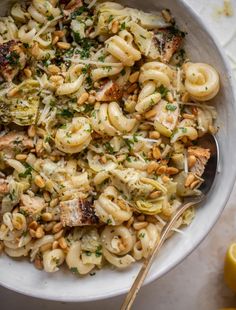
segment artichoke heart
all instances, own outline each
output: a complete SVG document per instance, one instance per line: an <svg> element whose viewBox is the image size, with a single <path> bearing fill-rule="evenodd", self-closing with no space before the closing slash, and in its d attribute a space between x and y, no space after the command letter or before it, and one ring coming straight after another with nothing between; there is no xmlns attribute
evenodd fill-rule
<svg viewBox="0 0 236 310"><path fill-rule="evenodd" d="M154 202L140 200L136 201L136 207L139 212L149 215L154 215L162 212L162 209L164 197L162 197L155 201L152 201Z"/></svg>

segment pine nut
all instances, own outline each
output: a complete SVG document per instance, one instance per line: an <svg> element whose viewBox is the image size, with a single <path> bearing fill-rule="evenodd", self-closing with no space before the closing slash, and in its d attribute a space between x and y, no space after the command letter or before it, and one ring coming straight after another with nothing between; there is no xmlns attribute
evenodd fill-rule
<svg viewBox="0 0 236 310"><path fill-rule="evenodd" d="M90 104L94 104L96 100L95 96L91 95L89 95L88 100L88 101Z"/></svg>
<svg viewBox="0 0 236 310"><path fill-rule="evenodd" d="M43 213L41 217L43 221L44 221L48 222L52 220L52 216L53 217L51 213L47 212L45 213Z"/></svg>
<svg viewBox="0 0 236 310"><path fill-rule="evenodd" d="M34 183L40 188L44 188L45 186L45 182L41 176L39 175L37 175L34 179Z"/></svg>
<svg viewBox="0 0 236 310"><path fill-rule="evenodd" d="M38 58L40 53L39 46L37 42L36 41L31 49L31 52L32 56L36 57L37 58Z"/></svg>
<svg viewBox="0 0 236 310"><path fill-rule="evenodd" d="M56 223L53 227L52 232L55 233L59 232L63 227L62 223L60 222Z"/></svg>
<svg viewBox="0 0 236 310"><path fill-rule="evenodd" d="M164 175L162 176L162 180L164 183L168 183L170 180L170 178L168 176Z"/></svg>
<svg viewBox="0 0 236 310"><path fill-rule="evenodd" d="M43 237L45 234L43 228L40 226L39 226L36 231L35 233L35 237L39 239Z"/></svg>
<svg viewBox="0 0 236 310"><path fill-rule="evenodd" d="M160 149L159 147L154 145L153 148L152 153L154 158L157 160L161 158L161 154Z"/></svg>
<svg viewBox="0 0 236 310"><path fill-rule="evenodd" d="M40 138L37 142L37 143L35 147L36 152L38 156L41 155L41 154L43 150L43 140L41 139Z"/></svg>
<svg viewBox="0 0 236 310"><path fill-rule="evenodd" d="M52 82L56 83L60 83L63 82L63 77L59 75L52 75L49 80Z"/></svg>
<svg viewBox="0 0 236 310"><path fill-rule="evenodd" d="M29 224L29 228L35 230L38 228L38 223L35 221L33 221Z"/></svg>
<svg viewBox="0 0 236 310"><path fill-rule="evenodd" d="M152 139L159 139L160 137L160 133L157 131L153 131L149 132L149 138Z"/></svg>
<svg viewBox="0 0 236 310"><path fill-rule="evenodd" d="M150 162L152 163L148 164L147 169L147 173L150 174L157 170L159 167L159 165L155 162Z"/></svg>
<svg viewBox="0 0 236 310"><path fill-rule="evenodd" d="M59 246L63 249L66 249L67 247L67 243L64 237L61 237L58 241Z"/></svg>
<svg viewBox="0 0 236 310"><path fill-rule="evenodd" d="M37 257L36 256L34 263L34 265L37 269L42 270L43 268L43 264L42 260L41 260Z"/></svg>
<svg viewBox="0 0 236 310"><path fill-rule="evenodd" d="M120 199L118 199L117 202L118 206L123 210L127 209L127 207L124 201Z"/></svg>
<svg viewBox="0 0 236 310"><path fill-rule="evenodd" d="M8 97L11 98L9 97L14 97L18 92L18 87L15 87L8 92Z"/></svg>
<svg viewBox="0 0 236 310"><path fill-rule="evenodd" d="M63 235L64 234L64 230L63 229L61 230L54 235L55 240L56 240L60 239Z"/></svg>
<svg viewBox="0 0 236 310"><path fill-rule="evenodd" d="M185 103L189 101L190 97L188 92L185 92L182 96L181 100Z"/></svg>
<svg viewBox="0 0 236 310"><path fill-rule="evenodd" d="M154 117L157 113L158 112L154 109L151 110L145 113L145 115L144 115L146 119L149 119Z"/></svg>
<svg viewBox="0 0 236 310"><path fill-rule="evenodd" d="M173 102L174 101L173 96L171 92L168 92L166 96L167 101L169 102Z"/></svg>
<svg viewBox="0 0 236 310"><path fill-rule="evenodd" d="M124 161L126 159L126 155L125 154L121 154L117 156L117 160L119 163Z"/></svg>
<svg viewBox="0 0 236 310"><path fill-rule="evenodd" d="M133 92L134 92L134 89L135 91L138 87L138 85L139 84L135 83L130 86L129 87L127 90L128 95L129 94Z"/></svg>
<svg viewBox="0 0 236 310"><path fill-rule="evenodd" d="M29 233L32 238L35 238L36 233L35 230L31 229L29 229Z"/></svg>
<svg viewBox="0 0 236 310"><path fill-rule="evenodd" d="M64 36L65 35L64 31L60 30L55 30L57 31L54 31L53 35L54 33L54 35L59 37L60 38Z"/></svg>
<svg viewBox="0 0 236 310"><path fill-rule="evenodd" d="M154 199L161 196L162 192L157 190L158 191L155 191L151 193L150 193L149 197L150 199Z"/></svg>
<svg viewBox="0 0 236 310"><path fill-rule="evenodd" d="M104 164L108 163L107 162L107 159L105 155L104 155L100 157L100 162Z"/></svg>
<svg viewBox="0 0 236 310"><path fill-rule="evenodd" d="M115 21L112 23L111 32L115 34L116 33L118 32L119 28L119 22L117 21Z"/></svg>
<svg viewBox="0 0 236 310"><path fill-rule="evenodd" d="M71 45L70 43L64 42L57 42L57 44L58 48L67 50L70 49Z"/></svg>
<svg viewBox="0 0 236 310"><path fill-rule="evenodd" d="M165 166L161 166L157 169L157 172L158 174L162 174L166 173L167 167Z"/></svg>
<svg viewBox="0 0 236 310"><path fill-rule="evenodd" d="M78 98L77 103L79 105L81 105L87 101L89 97L89 94L86 92L84 93Z"/></svg>
<svg viewBox="0 0 236 310"><path fill-rule="evenodd" d="M58 43L59 39L59 36L55 35L54 37L53 35L52 45L56 45L54 44Z"/></svg>
<svg viewBox="0 0 236 310"><path fill-rule="evenodd" d="M50 199L50 195L49 192L45 191L43 193L43 197L46 202L49 202L51 198Z"/></svg>
<svg viewBox="0 0 236 310"><path fill-rule="evenodd" d="M134 221L134 219L132 216L128 221L126 225L127 228L130 228Z"/></svg>
<svg viewBox="0 0 236 310"><path fill-rule="evenodd" d="M200 184L200 180L195 180L197 181L193 181L190 185L190 189L194 189L196 186Z"/></svg>
<svg viewBox="0 0 236 310"><path fill-rule="evenodd" d="M50 205L51 208L53 208L58 205L59 199L57 198L53 198L55 199L51 200Z"/></svg>
<svg viewBox="0 0 236 310"><path fill-rule="evenodd" d="M137 215L137 220L141 222L144 221L145 221L145 216L146 215L142 214L138 216Z"/></svg>
<svg viewBox="0 0 236 310"><path fill-rule="evenodd" d="M173 123L173 116L172 115L168 115L166 119L168 121L166 122Z"/></svg>
<svg viewBox="0 0 236 310"><path fill-rule="evenodd" d="M59 74L61 70L60 69L58 66L54 65L49 65L47 69L48 69L48 70L51 74L55 75Z"/></svg>
<svg viewBox="0 0 236 310"><path fill-rule="evenodd" d="M138 80L139 76L139 71L135 71L137 72L132 73L129 78L129 82L132 83L134 83Z"/></svg>
<svg viewBox="0 0 236 310"><path fill-rule="evenodd" d="M52 249L57 249L59 245L58 241L54 241L52 245Z"/></svg>
<svg viewBox="0 0 236 310"><path fill-rule="evenodd" d="M148 226L148 222L137 222L133 224L133 228L136 230L139 230L144 228Z"/></svg>
<svg viewBox="0 0 236 310"><path fill-rule="evenodd" d="M166 169L166 173L170 175L173 175L178 173L179 171L177 168L173 167L169 167Z"/></svg>
<svg viewBox="0 0 236 310"><path fill-rule="evenodd" d="M33 138L36 134L36 130L34 125L30 125L32 126L29 126L27 132L29 137Z"/></svg>
<svg viewBox="0 0 236 310"><path fill-rule="evenodd" d="M22 161L26 159L27 157L27 155L25 154L17 154L15 157L17 160Z"/></svg>
<svg viewBox="0 0 236 310"><path fill-rule="evenodd" d="M26 68L23 70L26 77L29 78L32 76L32 71L28 68Z"/></svg>
<svg viewBox="0 0 236 310"><path fill-rule="evenodd" d="M54 221L51 222L44 225L44 230L47 232L51 231L56 222Z"/></svg>
<svg viewBox="0 0 236 310"><path fill-rule="evenodd" d="M49 243L45 244L40 247L40 251L43 252L47 252L45 251L51 250L52 246L52 243Z"/></svg>
<svg viewBox="0 0 236 310"><path fill-rule="evenodd" d="M195 180L195 177L191 172L187 177L185 181L185 187L189 187L191 183Z"/></svg>
<svg viewBox="0 0 236 310"><path fill-rule="evenodd" d="M183 113L183 116L182 114L183 118L188 119L194 120L195 119L195 115L186 113Z"/></svg>
<svg viewBox="0 0 236 310"><path fill-rule="evenodd" d="M136 114L135 116L136 120L140 121L142 118L143 117L139 114Z"/></svg>
<svg viewBox="0 0 236 310"><path fill-rule="evenodd" d="M188 158L188 167L191 168L195 165L197 160L195 156L193 155L189 155Z"/></svg>

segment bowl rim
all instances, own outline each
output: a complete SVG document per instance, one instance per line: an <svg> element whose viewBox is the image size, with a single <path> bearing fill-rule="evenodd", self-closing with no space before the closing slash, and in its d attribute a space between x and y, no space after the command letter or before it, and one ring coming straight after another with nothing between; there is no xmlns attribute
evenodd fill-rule
<svg viewBox="0 0 236 310"><path fill-rule="evenodd" d="M236 178L236 166L232 165L231 174L231 179L229 182L230 186L225 190L224 199L221 208L219 208L218 212L215 218L208 229L204 231L203 235L197 240L189 250L185 252L174 262L162 270L159 274L153 273L148 275L143 285L149 284L157 280L165 275L186 259L203 241L208 235L216 223L219 219L230 197L231 193L233 189ZM93 301L107 299L125 294L129 291L130 287L126 286L103 294L99 293L84 297L79 296L75 297L58 296L56 300L54 296L47 295L46 290L42 293L35 292L35 293L26 289L14 288L16 287L3 283L0 278L0 286L4 287L10 290L24 295L29 297L33 297L39 299L54 301L65 302L91 302ZM211 29L208 28L199 14L184 0L179 0L179 5L191 15L210 37L218 52L221 58L223 64L230 77L229 82L232 93L233 101L233 105L235 109L235 116L236 114L236 90L233 85L236 84L234 77L233 72L230 66L224 50L220 43L218 39ZM234 155L236 160L236 153L235 155Z"/></svg>

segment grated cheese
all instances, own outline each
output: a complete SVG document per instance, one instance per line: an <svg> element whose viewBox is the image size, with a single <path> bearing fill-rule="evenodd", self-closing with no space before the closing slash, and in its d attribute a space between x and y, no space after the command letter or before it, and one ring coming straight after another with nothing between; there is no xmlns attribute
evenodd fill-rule
<svg viewBox="0 0 236 310"><path fill-rule="evenodd" d="M34 37L34 40L36 40L49 26L54 22L58 20L64 16L61 15L57 17L52 20L47 22L39 31Z"/></svg>
<svg viewBox="0 0 236 310"><path fill-rule="evenodd" d="M71 58L64 58L65 61L72 61L70 62L85 64L85 65L87 64L99 66L105 67L108 66L119 67L123 66L122 63L114 63L106 62L102 62L87 60L83 60L78 58L78 59L73 58L69 59Z"/></svg>
<svg viewBox="0 0 236 310"><path fill-rule="evenodd" d="M134 136L136 137L134 138L141 141L153 143L157 143L158 141L158 140L146 138L138 136ZM133 139L134 137L132 136L123 136L123 138L128 139Z"/></svg>

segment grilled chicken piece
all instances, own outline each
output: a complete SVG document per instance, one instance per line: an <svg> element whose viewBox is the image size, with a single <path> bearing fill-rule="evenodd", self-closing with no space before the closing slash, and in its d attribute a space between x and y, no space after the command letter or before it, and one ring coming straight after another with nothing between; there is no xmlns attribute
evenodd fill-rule
<svg viewBox="0 0 236 310"><path fill-rule="evenodd" d="M31 215L35 214L39 214L44 208L45 207L45 203L43 198L37 196L33 197L28 196L30 195L22 194L20 200L21 203L20 210L22 210L28 214Z"/></svg>
<svg viewBox="0 0 236 310"><path fill-rule="evenodd" d="M60 203L60 219L64 227L65 226L73 227L76 226L81 226L94 225L99 224L99 220L97 216L95 215L95 211L92 205L92 203L87 200L81 199L74 199L72 200L64 201Z"/></svg>
<svg viewBox="0 0 236 310"><path fill-rule="evenodd" d="M195 174L201 177L204 172L206 164L210 157L210 150L208 149L206 149L196 146L193 147L189 147L188 150L188 156L193 155L196 157L196 162L193 167L191 167L190 171Z"/></svg>
<svg viewBox="0 0 236 310"><path fill-rule="evenodd" d="M7 82L11 82L18 73L19 71L23 69L26 63L26 56L23 50L21 43L18 42L14 40L11 40L5 43L1 44L0 45L0 73L2 76Z"/></svg>
<svg viewBox="0 0 236 310"><path fill-rule="evenodd" d="M0 151L3 150L12 150L16 148L18 149L16 150L22 151L25 149L29 149L34 147L33 142L32 140L28 138L24 132L17 132L13 131L1 137L0 138Z"/></svg>
<svg viewBox="0 0 236 310"><path fill-rule="evenodd" d="M99 101L115 101L121 99L122 95L122 91L119 86L115 82L111 81L109 81L97 92L96 96L96 100Z"/></svg>
<svg viewBox="0 0 236 310"><path fill-rule="evenodd" d="M158 59L164 63L168 63L172 57L175 52L179 49L182 43L184 35L184 33L173 27L169 28L163 29L159 29L158 31L153 38L149 54L148 56L152 59L154 60Z"/></svg>

